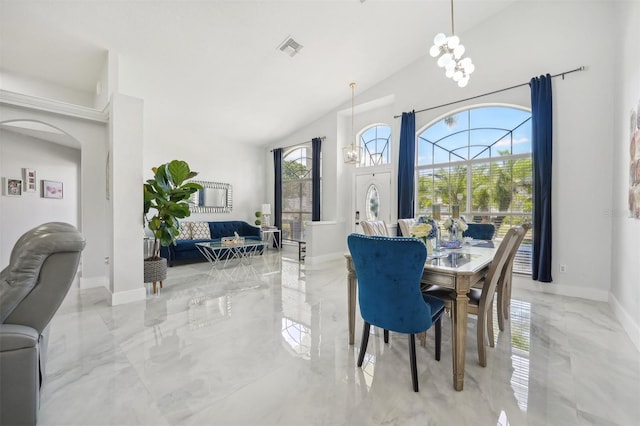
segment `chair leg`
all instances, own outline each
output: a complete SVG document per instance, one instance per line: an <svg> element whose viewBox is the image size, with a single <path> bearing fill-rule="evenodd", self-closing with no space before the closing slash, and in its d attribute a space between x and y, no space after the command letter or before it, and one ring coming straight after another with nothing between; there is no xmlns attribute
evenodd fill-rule
<svg viewBox="0 0 640 426"><path fill-rule="evenodd" d="M364 357L368 343L369 336L370 330L370 325L368 322L364 322L363 332L360 350L357 366L361 367L363 363Z"/></svg>
<svg viewBox="0 0 640 426"><path fill-rule="evenodd" d="M487 315L482 315L482 309L479 309L479 314L477 317L477 343L478 349L479 363L482 367L486 367L487 362L486 361L485 333L486 331L486 319Z"/></svg>
<svg viewBox="0 0 640 426"><path fill-rule="evenodd" d="M426 347L426 331L420 333L418 333L417 336L421 347Z"/></svg>
<svg viewBox="0 0 640 426"><path fill-rule="evenodd" d="M387 343L389 342L389 331L385 329L383 335L384 333L384 342Z"/></svg>
<svg viewBox="0 0 640 426"><path fill-rule="evenodd" d="M415 335L410 333L409 338L410 361L412 380L413 388L414 392L419 392L418 384L417 369L416 356Z"/></svg>
<svg viewBox="0 0 640 426"><path fill-rule="evenodd" d="M440 362L441 354L441 343L442 327L441 329L442 323L442 316L440 316L436 322L435 325L435 359Z"/></svg>

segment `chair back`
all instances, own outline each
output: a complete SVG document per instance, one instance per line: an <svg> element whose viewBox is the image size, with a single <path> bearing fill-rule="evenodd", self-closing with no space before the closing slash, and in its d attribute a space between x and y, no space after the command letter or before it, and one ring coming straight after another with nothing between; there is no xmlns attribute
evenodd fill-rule
<svg viewBox="0 0 640 426"><path fill-rule="evenodd" d="M528 231L531 229L532 225L531 223L525 223L521 225L523 231L519 233L514 245L511 250L503 268L505 269L506 273L511 274L514 259L519 247L521 244Z"/></svg>
<svg viewBox="0 0 640 426"><path fill-rule="evenodd" d="M526 231L520 226L512 226L509 230L499 245L493 260L487 273L484 284L482 288L482 295L480 300L478 316L482 315L486 315L489 306L493 299L498 281L501 279L505 265L513 248L520 237Z"/></svg>
<svg viewBox="0 0 640 426"><path fill-rule="evenodd" d="M50 222L37 227L25 233L15 244L10 257L10 263L0 274L0 324L16 324L28 326L42 333L59 307L67 293L75 277L80 259L81 252L85 246L85 240L75 227L69 224L58 222Z"/></svg>
<svg viewBox="0 0 640 426"><path fill-rule="evenodd" d="M494 236L495 232L495 226L492 224L487 224L469 223L467 229L463 233L463 237L470 237L474 239L483 240L492 240Z"/></svg>
<svg viewBox="0 0 640 426"><path fill-rule="evenodd" d="M360 234L350 234L348 238L348 245L358 279L358 297L361 315L364 321L384 329L402 333L415 334L429 329L432 324L430 306L423 300L420 285L426 259L426 246L417 239L400 237L367 236Z"/></svg>
<svg viewBox="0 0 640 426"><path fill-rule="evenodd" d="M365 235L374 236L374 235L381 236L389 236L388 229L385 222L382 220L378 220L376 221L360 221L363 231Z"/></svg>
<svg viewBox="0 0 640 426"><path fill-rule="evenodd" d="M401 235L405 237L411 237L411 229L415 224L417 219L413 218L408 218L410 219L398 219L398 223L401 231Z"/></svg>

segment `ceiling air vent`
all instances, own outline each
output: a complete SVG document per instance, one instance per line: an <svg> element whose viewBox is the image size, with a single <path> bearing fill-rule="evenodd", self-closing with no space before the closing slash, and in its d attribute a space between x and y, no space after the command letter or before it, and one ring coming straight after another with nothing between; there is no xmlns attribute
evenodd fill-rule
<svg viewBox="0 0 640 426"><path fill-rule="evenodd" d="M287 54L291 57L295 56L303 47L303 46L290 37L288 37L278 48L279 48L279 50Z"/></svg>

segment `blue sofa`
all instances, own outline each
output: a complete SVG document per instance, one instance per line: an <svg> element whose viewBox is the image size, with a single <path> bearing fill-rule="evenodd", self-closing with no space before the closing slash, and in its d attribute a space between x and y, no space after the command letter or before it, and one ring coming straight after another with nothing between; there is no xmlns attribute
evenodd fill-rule
<svg viewBox="0 0 640 426"><path fill-rule="evenodd" d="M261 231L259 227L255 227L244 221L225 221L203 222L195 222L181 221L181 234L179 235L175 245L171 245L167 247L161 247L161 256L166 258L169 266L173 266L178 261L204 261L206 259L196 247L196 243L203 242L219 242L222 237L233 237L235 232L246 240L252 240L261 241ZM207 224L209 230L210 238L202 238L202 224ZM199 231L195 225L191 230L193 224L199 224Z"/></svg>

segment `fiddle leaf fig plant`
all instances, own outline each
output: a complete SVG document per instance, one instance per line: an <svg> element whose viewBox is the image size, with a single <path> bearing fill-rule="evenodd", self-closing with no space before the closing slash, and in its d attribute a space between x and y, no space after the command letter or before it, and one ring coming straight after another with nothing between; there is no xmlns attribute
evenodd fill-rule
<svg viewBox="0 0 640 426"><path fill-rule="evenodd" d="M190 195L203 188L200 184L186 181L195 177L198 173L190 170L189 166L185 161L175 160L152 168L155 178L147 180L143 185L144 193L144 217L148 222L148 226L154 235L153 254L147 260L160 260L160 246L168 246L175 243L176 238L179 234L180 225L178 220L191 215L188 202ZM156 210L155 214L149 218L147 216L151 210Z"/></svg>

